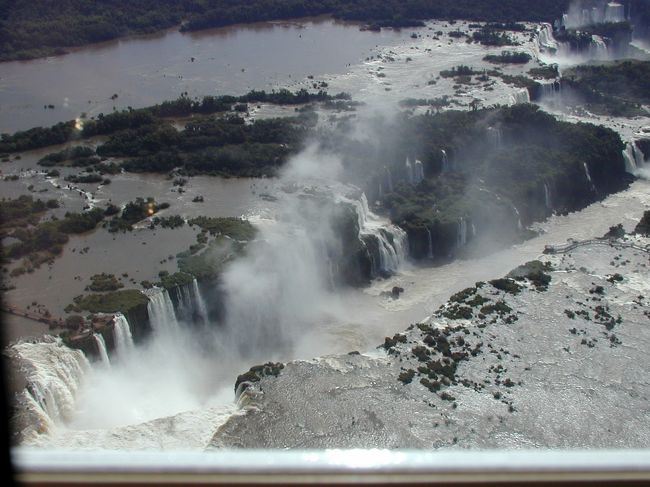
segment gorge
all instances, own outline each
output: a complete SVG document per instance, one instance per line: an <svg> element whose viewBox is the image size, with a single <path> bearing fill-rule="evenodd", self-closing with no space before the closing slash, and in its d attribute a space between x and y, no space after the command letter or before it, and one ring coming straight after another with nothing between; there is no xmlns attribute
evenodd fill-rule
<svg viewBox="0 0 650 487"><path fill-rule="evenodd" d="M425 26L381 35L382 42L339 72L324 61L321 74L296 73L292 93L280 91L198 97L195 92L167 102L157 99L101 115L92 112L60 126L2 136L4 188L9 199L29 195L30 217L3 211L3 243L20 257L6 262L7 278L6 299L17 308L44 304L56 316L79 316L83 325L59 330L60 338L24 337L8 346L18 394L13 441L26 447L90 449L196 449L230 447L495 447L600 446L594 435L603 422L577 421L573 443L555 432L529 428L534 402L552 403L552 396L539 391L544 372L560 381L565 373L549 367L526 374L530 364L569 357L567 372L579 387L592 380L579 375L583 367L626 368L621 350L631 342L636 358L646 338L642 329L647 261L644 236L620 236L620 241L546 258L539 257L545 246L600 237L620 222L629 233L649 206L647 177L648 131L647 101L625 93L624 101L638 110L634 115L565 112L546 103L566 87L565 74L571 72L557 52L541 51L558 42L549 24L508 32L539 70L558 62L555 77L544 80L529 72L530 66L505 65L496 70L484 54L499 55L502 46L483 46L451 33L483 31L467 22L428 21ZM631 412L635 405L611 407L612 381L593 394L595 405L631 422L602 440L643 447L647 431ZM265 34L288 43L320 33L346 31L347 38L373 35L353 27L307 21L300 27L272 27ZM500 279L518 265L539 259L552 265L550 291L538 290L528 274ZM581 318L574 334L564 307L571 312L623 317L613 328ZM644 361L638 356L625 395L628 399L644 389ZM482 340L489 364L442 359L474 350ZM44 257L40 247L24 250L45 235L59 240L60 252ZM66 234L77 214L89 216L93 227ZM410 424L409 408L440 430ZM522 336L535 337L539 349L531 359ZM546 419L576 398L565 393ZM324 412L323 421L302 417L315 406ZM58 201L59 208L35 202L46 195ZM55 147L39 136L64 134ZM100 184L69 178L99 174ZM536 329L545 312L560 314ZM576 310L566 301L585 300L588 304ZM581 56L599 58L597 52L585 47ZM451 367L467 375L440 374ZM43 126L59 115L45 114ZM564 427L577 416L566 414Z"/></svg>

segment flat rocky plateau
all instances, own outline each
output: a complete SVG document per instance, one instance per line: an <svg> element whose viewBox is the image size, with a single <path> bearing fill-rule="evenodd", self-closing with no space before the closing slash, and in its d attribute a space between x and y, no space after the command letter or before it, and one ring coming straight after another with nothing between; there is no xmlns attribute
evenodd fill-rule
<svg viewBox="0 0 650 487"><path fill-rule="evenodd" d="M329 356L253 370L247 376L238 402L246 414L233 416L217 430L208 448L636 448L650 445L650 296L649 239L635 234L615 240L590 241L561 252L542 256L536 266L521 267L507 278L483 283L455 294L432 317L389 339L372 353Z"/></svg>

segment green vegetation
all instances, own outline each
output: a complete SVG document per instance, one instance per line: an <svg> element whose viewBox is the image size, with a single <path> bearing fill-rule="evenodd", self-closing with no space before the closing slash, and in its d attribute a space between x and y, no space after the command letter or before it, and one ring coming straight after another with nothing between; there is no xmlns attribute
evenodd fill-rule
<svg viewBox="0 0 650 487"><path fill-rule="evenodd" d="M20 227L4 234L20 241L3 248L4 255L11 259L17 259L21 257L26 257L21 266L12 271L13 276L32 271L43 263L50 261L57 255L61 253L63 246L68 240L70 234L79 234L94 229L103 218L103 210L97 208L81 214L73 213L66 213L64 219L47 221L26 228Z"/></svg>
<svg viewBox="0 0 650 487"><path fill-rule="evenodd" d="M501 46L518 45L518 43L511 38L506 32L498 32L487 27L478 31L477 31L472 34L472 39L476 42L488 46Z"/></svg>
<svg viewBox="0 0 650 487"><path fill-rule="evenodd" d="M415 370L411 369L407 369L409 370L400 373L398 377L398 381L399 379L404 385L411 383L415 375Z"/></svg>
<svg viewBox="0 0 650 487"><path fill-rule="evenodd" d="M38 161L38 164L45 167L49 167L57 165L63 165L67 162L68 165L76 167L86 167L100 162L99 158L95 157L95 151L93 148L85 146L76 146L74 147L46 155Z"/></svg>
<svg viewBox="0 0 650 487"><path fill-rule="evenodd" d="M559 77L559 74L558 70L557 65L551 65L547 66L532 68L528 71L528 75L536 78L549 79L555 79Z"/></svg>
<svg viewBox="0 0 650 487"><path fill-rule="evenodd" d="M239 385L245 382L257 382L266 376L278 377L285 364L268 362L268 363L251 367L248 372L245 373L238 376L235 385L235 393L239 389Z"/></svg>
<svg viewBox="0 0 650 487"><path fill-rule="evenodd" d="M232 114L233 107L239 103L266 103L292 105L318 102L327 103L349 101L349 95L342 93L330 95L322 91L311 93L303 89L294 93L284 89L270 92L253 91L241 96L207 96L200 100L182 96L176 100L168 101L147 108L118 111L85 121L80 131L76 129L74 121L60 123L48 128L38 127L10 135L2 134L0 141L0 153L8 153L44 147L67 142L75 136L86 138L98 135L114 135L108 142L98 148L97 155L105 156L138 157L131 164L131 169L139 167L137 163L173 167L180 164L170 161L181 152L195 152L206 148L242 144L293 144L302 139L303 129L313 124L315 114L305 114L291 119L259 120L249 126L244 125L243 119ZM87 147L76 147L47 155L38 163L45 166L61 165L88 166L100 163L92 149ZM180 135L165 119L172 117L184 117L191 115L204 115L194 119ZM207 117L211 114L222 114L220 117ZM110 165L105 164L104 169L111 170ZM255 153L254 148L245 152Z"/></svg>
<svg viewBox="0 0 650 487"><path fill-rule="evenodd" d="M173 274L169 274L169 272L165 271L161 271L159 274L160 282L155 284L168 290L176 287L183 286L189 284L191 284L194 278L193 275L189 274L185 272L177 272Z"/></svg>
<svg viewBox="0 0 650 487"><path fill-rule="evenodd" d="M188 221L189 226L196 225L213 236L226 236L237 241L247 241L251 240L255 237L256 231L250 222L241 218L227 217L213 217L199 216Z"/></svg>
<svg viewBox="0 0 650 487"><path fill-rule="evenodd" d="M412 257L423 258L427 256L429 232L436 255L447 255L458 252L458 230L461 217L470 228L471 221L480 235L490 232L494 242L508 244L522 234L517 221L523 225L546 217L550 211L545 205L544 186L554 187L553 203L555 211L574 211L611 192L620 190L628 184L622 157L623 143L614 131L600 126L562 122L532 105L517 105L510 107L488 108L475 111L450 111L401 119L400 125L373 156L380 153L383 158L374 167L385 165L391 168L394 181L393 192L381 194L381 202L393 222L408 232ZM407 154L423 163L425 179L416 186L404 183L404 160ZM593 182L599 190L596 194L584 176L584 163L588 164ZM384 173L378 173L369 187L384 183ZM443 167L443 149L448 156L447 169ZM460 67L455 72L466 70Z"/></svg>
<svg viewBox="0 0 650 487"><path fill-rule="evenodd" d="M529 62L532 58L528 53L522 52L502 51L500 55L487 55L482 59L492 63L499 64L525 64Z"/></svg>
<svg viewBox="0 0 650 487"><path fill-rule="evenodd" d="M133 201L127 203L118 217L119 209L111 204L104 212L105 216L116 215L104 225L111 233L131 231L132 225L149 217L155 214L159 211L170 207L169 203L158 203L151 197L146 198L138 197ZM176 226L180 226L178 219L183 220L178 216L172 217L165 219L158 218L157 222L165 227L175 228Z"/></svg>
<svg viewBox="0 0 650 487"><path fill-rule="evenodd" d="M101 273L103 274L97 274L90 277L92 284L85 289L95 292L103 292L116 291L125 286L112 274Z"/></svg>
<svg viewBox="0 0 650 487"><path fill-rule="evenodd" d="M7 153L23 151L31 149L45 147L53 145L65 143L70 139L75 130L75 125L74 121L58 123L50 128L37 127L24 131L19 131L12 135L4 134L0 135L0 152Z"/></svg>
<svg viewBox="0 0 650 487"><path fill-rule="evenodd" d="M482 74L482 71L476 71L472 68L468 66L464 65L458 65L460 66L455 66L450 70L444 70L440 72L440 76L444 78L456 77L463 76L470 76Z"/></svg>
<svg viewBox="0 0 650 487"><path fill-rule="evenodd" d="M0 202L0 237L6 237L11 228L24 227L31 225L36 225L46 210L55 204L58 206L57 200L50 200L46 202L39 199L34 200L32 196L22 195L15 199L2 198Z"/></svg>
<svg viewBox="0 0 650 487"><path fill-rule="evenodd" d="M495 279L488 282L495 288L514 295L519 294L523 288L512 279L508 278L502 278L500 279Z"/></svg>
<svg viewBox="0 0 650 487"><path fill-rule="evenodd" d="M149 299L141 291L130 289L98 294L91 294L78 296L73 299L74 303L66 309L79 312L83 310L93 313L114 313L119 312L126 314L130 311L138 307L147 306Z"/></svg>
<svg viewBox="0 0 650 487"><path fill-rule="evenodd" d="M597 113L618 116L634 116L647 114L646 110L641 107L650 103L650 61L625 60L597 64L592 64L576 66L563 73L562 85L576 91L584 101L588 109Z"/></svg>
<svg viewBox="0 0 650 487"><path fill-rule="evenodd" d="M254 0L244 3L235 3L225 0L143 0L136 2L117 0L94 2L86 0L69 0L62 2L36 0L31 2L14 2L4 1L0 3L0 61L31 58L63 53L67 48L107 40L126 35L155 32L183 23L182 30L196 30L240 23L293 18L325 14L331 14L341 19L371 22L375 29L384 26L404 27L419 25L419 20L431 18L460 18L507 23L511 26L517 26L513 22L521 20L537 21L542 20L551 22L566 11L570 0L548 0L543 3L527 0L425 0L417 2L404 2L397 0L278 0L273 2Z"/></svg>
<svg viewBox="0 0 650 487"><path fill-rule="evenodd" d="M521 265L509 272L507 277L519 280L528 280L539 291L546 291L551 280L551 276L547 273L553 270L552 266L549 262L543 263L538 260L533 260Z"/></svg>

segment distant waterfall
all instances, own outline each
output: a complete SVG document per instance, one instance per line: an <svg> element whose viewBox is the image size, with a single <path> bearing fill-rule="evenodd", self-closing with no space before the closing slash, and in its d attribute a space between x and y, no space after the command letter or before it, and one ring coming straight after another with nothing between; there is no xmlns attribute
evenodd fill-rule
<svg viewBox="0 0 650 487"><path fill-rule="evenodd" d="M548 184L545 181L544 186L544 191L545 207L548 209L552 209L552 203L550 191Z"/></svg>
<svg viewBox="0 0 650 487"><path fill-rule="evenodd" d="M207 307L200 291L197 280L194 278L190 284L175 287L174 291L178 306L176 310L178 313L176 316L177 320L190 322L191 321L196 321L201 324L208 324L208 316Z"/></svg>
<svg viewBox="0 0 650 487"><path fill-rule="evenodd" d="M194 298L194 302L196 307L196 311L199 318L206 325L209 321L207 307L200 291L196 278L194 278L192 282L192 291Z"/></svg>
<svg viewBox="0 0 650 487"><path fill-rule="evenodd" d="M562 99L562 86L559 81L555 80L555 81L544 83L539 83L539 93L538 98L543 102L551 105L561 103Z"/></svg>
<svg viewBox="0 0 650 487"><path fill-rule="evenodd" d="M406 172L407 176L407 180L410 185L416 185L420 183L424 178L424 171L422 162L416 159L414 163L409 162L411 161L407 157L405 164Z"/></svg>
<svg viewBox="0 0 650 487"><path fill-rule="evenodd" d="M445 150L443 150L445 149L441 150L442 156L442 172L445 173L450 171L450 166L447 154Z"/></svg>
<svg viewBox="0 0 650 487"><path fill-rule="evenodd" d="M515 105L518 104L525 104L530 103L530 94L527 88L519 88L511 97L511 103Z"/></svg>
<svg viewBox="0 0 650 487"><path fill-rule="evenodd" d="M639 169L644 168L646 163L645 156L641 150L638 146L634 141L628 141L623 152L623 155L625 163L625 167L627 172L632 174L637 175Z"/></svg>
<svg viewBox="0 0 650 487"><path fill-rule="evenodd" d="M608 47L606 43L602 37L598 35L592 35L591 42L589 48L589 58L594 59L603 60L609 57Z"/></svg>
<svg viewBox="0 0 650 487"><path fill-rule="evenodd" d="M150 300L148 304L148 311L149 317L152 327L156 333L163 333L175 330L179 328L173 305L168 293L165 289L154 288L154 292L148 293Z"/></svg>
<svg viewBox="0 0 650 487"><path fill-rule="evenodd" d="M114 316L113 322L114 326L113 330L114 336L115 350L118 356L123 357L127 355L134 348L134 344L128 320L123 314L119 313Z"/></svg>
<svg viewBox="0 0 650 487"><path fill-rule="evenodd" d="M376 242L377 251L379 259L374 265L373 274L388 273L393 273L397 272L402 264L406 259L408 246L407 235L403 230L382 220L374 214L370 212L365 194L362 194L358 200L352 202L356 209L360 232L360 237L364 244L368 247L371 240Z"/></svg>
<svg viewBox="0 0 650 487"><path fill-rule="evenodd" d="M467 243L467 221L462 217L458 219L457 230L457 247L459 248L464 247Z"/></svg>
<svg viewBox="0 0 650 487"><path fill-rule="evenodd" d="M522 224L520 215L519 210L515 207L517 206L512 205L512 207L513 211L516 216L517 220L517 228L520 232L523 228L523 226Z"/></svg>
<svg viewBox="0 0 650 487"><path fill-rule="evenodd" d="M502 132L500 128L494 127L488 127L488 137L492 145L495 149L499 149L502 144Z"/></svg>
<svg viewBox="0 0 650 487"><path fill-rule="evenodd" d="M590 186L591 191L593 192L597 192L596 186L595 185L592 180L590 173L589 168L586 162L583 162L583 166L585 174L586 179Z"/></svg>
<svg viewBox="0 0 650 487"><path fill-rule="evenodd" d="M105 341L103 337L100 333L94 333L94 337L98 350L101 361L105 366L110 366L110 361L107 350Z"/></svg>
<svg viewBox="0 0 650 487"><path fill-rule="evenodd" d="M547 50L554 52L559 48L559 44L555 39L553 33L553 28L550 24L546 23L542 23L537 32L537 37L536 37L538 49L543 52Z"/></svg>
<svg viewBox="0 0 650 487"><path fill-rule="evenodd" d="M410 158L407 158L405 163L405 167L407 176L407 181L410 185L414 185L415 183L415 177L413 167L409 159Z"/></svg>
<svg viewBox="0 0 650 487"><path fill-rule="evenodd" d="M421 161L416 159L414 165L414 170L415 184L419 184L420 182L424 180L424 170L423 165Z"/></svg>
<svg viewBox="0 0 650 487"><path fill-rule="evenodd" d="M433 259L434 257L433 249L432 236L430 229L427 226L426 230L428 235L428 251L427 258L429 259Z"/></svg>
<svg viewBox="0 0 650 487"><path fill-rule="evenodd" d="M85 375L90 370L91 366L83 351L70 349L62 344L61 340L50 337L42 342L32 343L21 342L13 346L12 350L16 352L19 358L21 366L26 375L28 395L32 400L41 424L40 429L44 431L65 420L70 419L74 411L75 397Z"/></svg>

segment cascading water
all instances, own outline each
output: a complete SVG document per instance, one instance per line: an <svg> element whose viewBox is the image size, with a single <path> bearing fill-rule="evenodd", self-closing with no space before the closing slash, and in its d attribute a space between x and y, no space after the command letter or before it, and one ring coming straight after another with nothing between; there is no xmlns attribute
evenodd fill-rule
<svg viewBox="0 0 650 487"><path fill-rule="evenodd" d="M207 307L200 291L197 280L194 278L190 284L178 286L173 290L177 301L177 308L175 309L176 319L181 321L192 322L200 324L208 324L208 318Z"/></svg>
<svg viewBox="0 0 650 487"><path fill-rule="evenodd" d="M591 42L589 48L589 57L592 59L603 60L608 59L609 55L608 48L607 44L601 36L596 35L592 35Z"/></svg>
<svg viewBox="0 0 650 487"><path fill-rule="evenodd" d="M502 144L502 132L500 128L496 127L488 127L488 137L491 142L492 146L496 149L500 148Z"/></svg>
<svg viewBox="0 0 650 487"><path fill-rule="evenodd" d="M520 214L516 206L512 205L512 208L515 215L517 219L517 228L520 232L523 228L523 224L522 226Z"/></svg>
<svg viewBox="0 0 650 487"><path fill-rule="evenodd" d="M457 247L459 248L464 247L467 243L467 221L462 217L458 219L457 230Z"/></svg>
<svg viewBox="0 0 650 487"><path fill-rule="evenodd" d="M367 199L364 193L358 200L349 201L354 205L358 220L360 237L363 242L364 236L377 239L378 243L379 261L375 263L374 275L397 272L406 259L408 246L407 235L403 230L380 219L369 210Z"/></svg>
<svg viewBox="0 0 650 487"><path fill-rule="evenodd" d="M427 258L429 259L433 259L434 257L433 249L432 236L430 229L427 226L426 230L428 235L428 249Z"/></svg>
<svg viewBox="0 0 650 487"><path fill-rule="evenodd" d="M525 104L530 103L530 94L527 88L521 88L514 93L511 97L511 103L516 105L517 104Z"/></svg>
<svg viewBox="0 0 650 487"><path fill-rule="evenodd" d="M551 54L555 53L559 48L559 44L555 38L554 38L552 25L548 23L542 23L537 30L536 42L537 48L540 52L545 52L550 51Z"/></svg>
<svg viewBox="0 0 650 487"><path fill-rule="evenodd" d="M131 352L134 347L134 344L129 323L126 317L123 314L119 313L115 315L113 320L114 326L113 330L114 334L115 351L119 357L126 357Z"/></svg>
<svg viewBox="0 0 650 487"><path fill-rule="evenodd" d="M209 321L207 307L199 288L197 280L193 278L192 285L192 291L197 314L200 320L206 325Z"/></svg>
<svg viewBox="0 0 650 487"><path fill-rule="evenodd" d="M544 191L545 207L548 209L552 209L552 203L550 190L548 185L545 181L544 186Z"/></svg>
<svg viewBox="0 0 650 487"><path fill-rule="evenodd" d="M443 150L445 149L441 150L442 156L442 172L445 173L450 171L450 166L447 154L445 150Z"/></svg>
<svg viewBox="0 0 650 487"><path fill-rule="evenodd" d="M595 184L593 183L589 168L587 163L583 161L583 166L586 179L590 186L591 191L593 192L597 192L597 190Z"/></svg>
<svg viewBox="0 0 650 487"><path fill-rule="evenodd" d="M415 184L419 184L420 182L424 180L424 170L422 162L416 159L415 161L414 168Z"/></svg>
<svg viewBox="0 0 650 487"><path fill-rule="evenodd" d="M149 302L147 307L150 321L153 329L157 333L173 332L179 328L173 305L173 304L166 289L154 288L153 292L148 292Z"/></svg>
<svg viewBox="0 0 650 487"><path fill-rule="evenodd" d="M627 172L634 175L639 175L639 169L645 169L646 162L644 154L638 146L635 141L628 141L623 152L623 156L625 163L625 167Z"/></svg>
<svg viewBox="0 0 650 487"><path fill-rule="evenodd" d="M95 333L94 336L95 341L99 354L101 362L106 366L110 366L110 361L105 341L103 337L100 333Z"/></svg>
<svg viewBox="0 0 650 487"><path fill-rule="evenodd" d="M60 339L46 337L42 342L34 343L21 342L13 346L12 350L16 352L25 375L29 397L41 424L38 430L48 430L70 418L74 412L75 398L85 375L89 372L91 365L81 350L73 350L63 345Z"/></svg>

